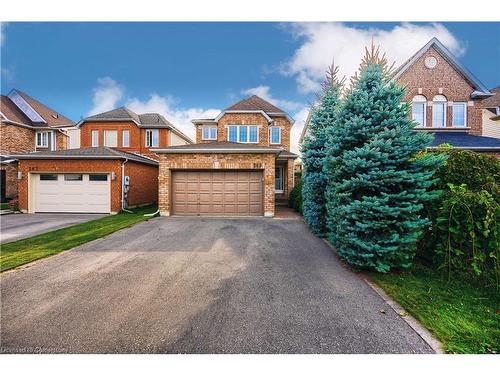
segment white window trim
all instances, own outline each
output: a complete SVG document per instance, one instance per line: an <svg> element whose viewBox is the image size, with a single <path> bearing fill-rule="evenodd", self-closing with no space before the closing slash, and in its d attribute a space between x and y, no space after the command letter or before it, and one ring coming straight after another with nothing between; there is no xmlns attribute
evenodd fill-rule
<svg viewBox="0 0 500 375"><path fill-rule="evenodd" d="M432 127L437 129L446 128L447 122L447 102L445 101L433 101L432 108ZM443 112L443 114L444 122L442 126L435 126L434 123L434 104L442 104L444 109Z"/></svg>
<svg viewBox="0 0 500 375"><path fill-rule="evenodd" d="M462 128L467 127L467 102L453 102L452 107L452 127ZM463 105L464 109L464 125L455 125L454 122L454 116L455 112L453 106L457 104L459 104Z"/></svg>
<svg viewBox="0 0 500 375"><path fill-rule="evenodd" d="M281 134L281 127L277 126L271 126L269 129L269 144L276 145L278 145L282 143ZM272 142L272 130L273 128L277 128L278 130L278 142Z"/></svg>
<svg viewBox="0 0 500 375"><path fill-rule="evenodd" d="M422 128L423 128L427 126L427 99L422 95L420 94L413 97L411 104L412 116L412 120L416 121L413 118L413 106L414 104L418 104L423 105L423 123L421 126L420 124L415 127Z"/></svg>
<svg viewBox="0 0 500 375"><path fill-rule="evenodd" d="M281 184L282 189L276 189L276 186L275 189L275 193L283 193L284 191L284 167L282 166L276 166L276 170L280 170ZM276 179L276 176L275 177Z"/></svg>
<svg viewBox="0 0 500 375"><path fill-rule="evenodd" d="M159 129L146 129L145 136L145 147L149 147L153 148L154 147L159 147ZM155 146L154 142L154 138L152 135L151 138L151 143L152 144L148 145L148 135L149 133L152 134L156 133L157 135L157 143Z"/></svg>
<svg viewBox="0 0 500 375"><path fill-rule="evenodd" d="M237 138L236 143L253 144L258 144L260 140L260 137L259 132L260 126L259 125L249 124L244 124L246 125L240 124L230 124L232 125L227 125L227 141L231 142L229 139L229 128L235 126L237 129ZM254 143L249 141L250 137L250 127L256 127L257 129L257 139ZM245 142L240 141L240 128L242 127L246 127L248 128L247 133L247 141Z"/></svg>
<svg viewBox="0 0 500 375"><path fill-rule="evenodd" d="M104 130L104 146L107 147L118 147L118 132L119 131L110 129L111 130ZM105 143L107 143L106 136L107 133L110 133L113 132L116 134L116 145L114 146L110 146Z"/></svg>
<svg viewBox="0 0 500 375"><path fill-rule="evenodd" d="M122 147L130 147L130 131L128 130L122 130ZM125 134L127 134L127 138L126 136L127 141L125 145Z"/></svg>
<svg viewBox="0 0 500 375"><path fill-rule="evenodd" d="M217 140L217 132L218 134L217 126L202 126L202 140ZM215 128L215 136L213 139L210 135L211 131L209 131L213 128ZM204 134L205 129L208 129L208 138L205 137Z"/></svg>
<svg viewBox="0 0 500 375"><path fill-rule="evenodd" d="M48 146L49 132L47 131L38 131L40 132L36 132L35 143L36 147L45 148L49 147ZM38 135L41 134L39 135L44 135L46 136L41 136L40 139L42 142L43 143L39 143ZM45 143L42 141L45 140Z"/></svg>
<svg viewBox="0 0 500 375"><path fill-rule="evenodd" d="M99 145L99 131L97 130L92 130L91 133L91 147L98 147ZM98 134L97 135L96 139L94 139L94 134Z"/></svg>

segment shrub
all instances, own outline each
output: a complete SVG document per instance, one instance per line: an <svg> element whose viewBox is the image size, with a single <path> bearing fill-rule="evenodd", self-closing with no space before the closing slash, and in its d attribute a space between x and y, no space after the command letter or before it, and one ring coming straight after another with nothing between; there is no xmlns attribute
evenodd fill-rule
<svg viewBox="0 0 500 375"><path fill-rule="evenodd" d="M8 202L9 208L13 211L19 211L19 202L17 197L14 198Z"/></svg>
<svg viewBox="0 0 500 375"><path fill-rule="evenodd" d="M303 186L302 180L298 180L295 185L293 189L291 191L289 199L289 206L293 208L298 212L302 214L303 210L302 209L302 205L303 201L302 196L302 184Z"/></svg>
<svg viewBox="0 0 500 375"><path fill-rule="evenodd" d="M452 150L444 152L448 155L446 163L435 173L440 179L439 185L444 193L436 200L427 204L425 210L432 223L418 242L418 255L424 262L437 268L446 271L448 277L461 276L489 285L494 284L499 285L499 265L498 261L500 244L498 218L500 214L500 161L494 157L469 151Z"/></svg>

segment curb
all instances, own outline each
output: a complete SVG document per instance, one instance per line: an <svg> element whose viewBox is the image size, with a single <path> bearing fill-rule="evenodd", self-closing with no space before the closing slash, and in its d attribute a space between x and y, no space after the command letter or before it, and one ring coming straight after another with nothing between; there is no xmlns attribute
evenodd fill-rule
<svg viewBox="0 0 500 375"><path fill-rule="evenodd" d="M407 313L401 306L388 295L387 295L383 289L376 285L366 277L362 275L361 279L375 291L391 308L423 339L436 354L445 354L442 348L442 343L438 340L424 327L412 316Z"/></svg>

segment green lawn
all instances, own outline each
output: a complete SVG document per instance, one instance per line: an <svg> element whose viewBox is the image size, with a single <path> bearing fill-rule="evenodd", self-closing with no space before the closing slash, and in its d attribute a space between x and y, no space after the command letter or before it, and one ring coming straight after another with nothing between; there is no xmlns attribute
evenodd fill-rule
<svg viewBox="0 0 500 375"><path fill-rule="evenodd" d="M93 240L103 237L123 228L129 227L139 222L147 220L151 217L142 216L147 213L153 213L157 208L150 206L133 209L134 213L130 213L122 212L116 215L107 216L103 218L42 234L32 237L1 245L0 258L0 271L4 271L48 256L56 254Z"/></svg>
<svg viewBox="0 0 500 375"><path fill-rule="evenodd" d="M475 286L467 281L448 281L436 275L433 271L422 266L416 266L414 270L398 274L371 274L372 279L380 286L404 308L416 318L442 342L445 351L449 353L500 353L500 292L493 287L489 289Z"/></svg>

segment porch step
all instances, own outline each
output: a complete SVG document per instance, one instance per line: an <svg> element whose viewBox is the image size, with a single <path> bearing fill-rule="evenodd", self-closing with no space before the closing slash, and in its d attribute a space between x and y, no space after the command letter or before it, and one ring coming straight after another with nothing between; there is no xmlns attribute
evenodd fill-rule
<svg viewBox="0 0 500 375"><path fill-rule="evenodd" d="M277 206L288 206L288 202L289 203L287 199L276 199L275 204Z"/></svg>

